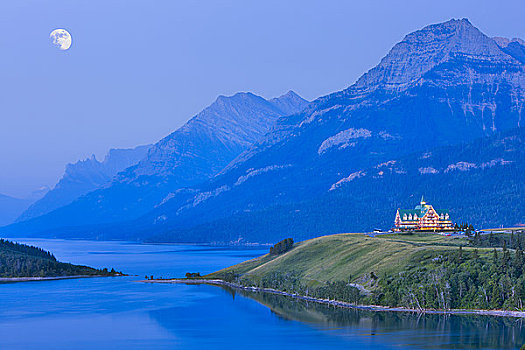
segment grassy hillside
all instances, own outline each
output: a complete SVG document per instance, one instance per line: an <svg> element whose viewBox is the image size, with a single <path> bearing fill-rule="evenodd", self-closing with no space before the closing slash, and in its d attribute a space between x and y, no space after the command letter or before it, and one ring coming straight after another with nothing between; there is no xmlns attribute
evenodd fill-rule
<svg viewBox="0 0 525 350"><path fill-rule="evenodd" d="M85 266L82 266L59 262L52 254L39 248L22 244L11 242L6 240L0 239L0 278L23 277L54 277L80 275L86 275L90 276L95 275L117 275L116 271L100 270Z"/></svg>
<svg viewBox="0 0 525 350"><path fill-rule="evenodd" d="M266 276L277 273L286 274L292 273L311 286L339 280L357 282L364 282L372 272L376 275L392 275L411 265L419 264L423 261L439 253L447 254L458 249L461 243L465 245L466 241L435 235L384 235L373 237L369 237L362 234L348 233L325 236L298 243L291 251L278 256L266 255L228 268L211 274L210 277L220 277L231 271L255 281L260 280Z"/></svg>
<svg viewBox="0 0 525 350"><path fill-rule="evenodd" d="M272 288L295 293L352 302L426 309L439 309L462 308L522 310L525 297L525 265L521 242L516 249L475 247L473 239L448 237L430 234L396 234L371 237L361 234L338 234L313 239L296 244L291 250L280 255L267 254L261 257L218 271L206 277L219 278L248 286Z"/></svg>

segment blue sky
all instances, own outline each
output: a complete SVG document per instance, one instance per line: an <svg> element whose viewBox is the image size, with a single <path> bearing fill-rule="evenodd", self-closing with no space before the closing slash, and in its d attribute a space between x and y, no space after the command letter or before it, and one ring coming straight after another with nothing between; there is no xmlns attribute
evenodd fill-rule
<svg viewBox="0 0 525 350"><path fill-rule="evenodd" d="M63 172L65 164L96 154L99 159L112 147L129 147L154 142L177 128L221 94L229 95L239 91L251 91L266 97L273 97L292 89L309 100L346 87L379 61L404 35L428 24L465 17L489 36L525 37L524 17L525 1L423 1L419 0L315 1L265 1L87 0L8 0L0 2L0 46L0 193L23 196L42 185L53 185ZM69 51L60 51L51 45L48 36L54 28L65 28L73 35L73 44Z"/></svg>

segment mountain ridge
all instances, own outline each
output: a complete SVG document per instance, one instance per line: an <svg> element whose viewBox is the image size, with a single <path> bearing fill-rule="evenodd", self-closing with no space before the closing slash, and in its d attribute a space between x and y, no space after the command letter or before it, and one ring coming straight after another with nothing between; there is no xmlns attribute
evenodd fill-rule
<svg viewBox="0 0 525 350"><path fill-rule="evenodd" d="M107 184L121 171L137 162L144 157L150 145L146 145L128 149L110 149L102 161L98 161L94 155L87 159L68 164L62 177L55 186L40 199L28 207L16 220L16 222L22 222L48 213L60 207L68 204L83 195L102 187Z"/></svg>
<svg viewBox="0 0 525 350"><path fill-rule="evenodd" d="M43 216L19 223L11 229L36 230L43 230L61 226L102 223L130 219L145 213L164 200L172 192L181 187L193 185L205 180L219 171L234 158L269 130L274 124L276 120L294 108L299 111L309 103L291 91L284 95L269 101L252 93L238 93L230 97L220 96L209 106L192 118L180 128L150 147L146 156L136 164L118 173L111 183Z"/></svg>

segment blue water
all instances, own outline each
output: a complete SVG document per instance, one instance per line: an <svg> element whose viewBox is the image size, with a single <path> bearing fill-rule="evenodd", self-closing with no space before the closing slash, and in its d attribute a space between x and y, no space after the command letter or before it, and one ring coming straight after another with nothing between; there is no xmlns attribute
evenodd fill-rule
<svg viewBox="0 0 525 350"><path fill-rule="evenodd" d="M475 317L432 315L421 316L409 314L368 312L328 307L265 294L246 294L223 288L200 285L149 284L136 282L147 274L159 277L178 277L189 271L206 273L264 254L267 249L176 245L144 245L132 243L54 240L17 240L21 242L36 245L53 252L59 260L98 267L111 267L137 276L110 278L96 278L0 284L0 349L239 349L336 349L518 349L525 341L525 331L521 320L486 317Z"/></svg>

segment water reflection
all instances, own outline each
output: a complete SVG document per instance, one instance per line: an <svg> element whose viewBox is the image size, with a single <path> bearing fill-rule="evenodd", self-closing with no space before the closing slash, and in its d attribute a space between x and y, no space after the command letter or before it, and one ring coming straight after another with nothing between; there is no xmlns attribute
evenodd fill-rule
<svg viewBox="0 0 525 350"><path fill-rule="evenodd" d="M472 315L452 315L422 314L391 312L379 312L335 307L267 293L258 293L234 290L230 288L222 288L234 298L237 294L252 299L268 307L277 317L287 320L297 321L308 324L316 328L327 330L335 330L338 335L344 337L366 337L379 336L394 346L410 346L427 349L516 349L525 343L525 331L522 319Z"/></svg>

